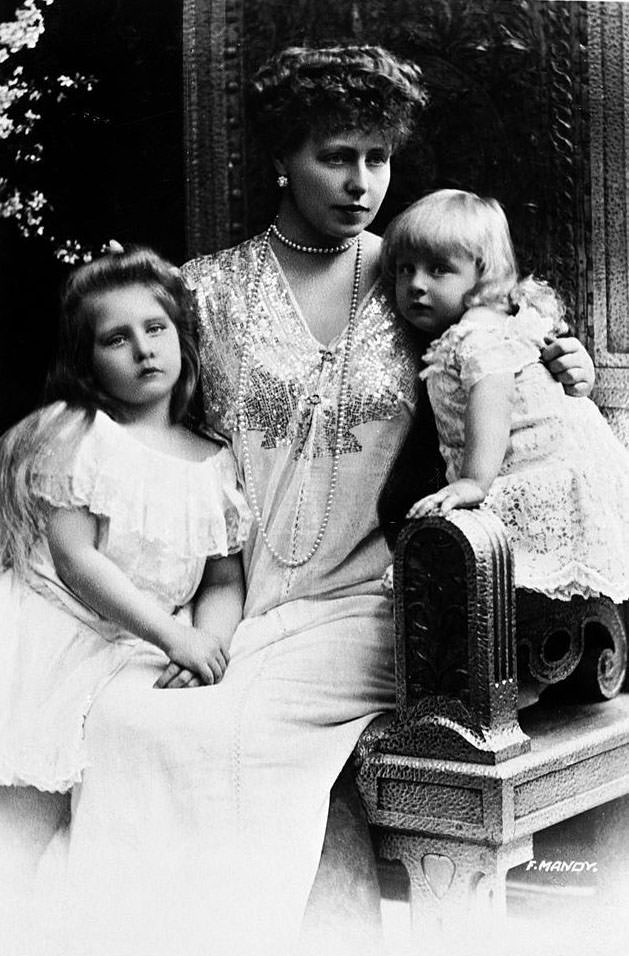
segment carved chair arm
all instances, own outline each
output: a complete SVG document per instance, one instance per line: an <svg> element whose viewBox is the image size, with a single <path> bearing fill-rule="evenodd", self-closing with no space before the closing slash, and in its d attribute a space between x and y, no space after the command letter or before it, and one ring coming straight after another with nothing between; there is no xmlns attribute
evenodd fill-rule
<svg viewBox="0 0 629 956"><path fill-rule="evenodd" d="M590 698L613 697L623 684L626 668L626 635L620 612L608 599L557 601L513 589L513 559L504 525L489 509L456 510L447 517L433 516L409 523L399 536L394 557L394 596L397 714L384 730L374 731L363 747L397 754L495 764L527 751L531 744L518 724L517 660L541 685L555 684L567 678Z"/></svg>

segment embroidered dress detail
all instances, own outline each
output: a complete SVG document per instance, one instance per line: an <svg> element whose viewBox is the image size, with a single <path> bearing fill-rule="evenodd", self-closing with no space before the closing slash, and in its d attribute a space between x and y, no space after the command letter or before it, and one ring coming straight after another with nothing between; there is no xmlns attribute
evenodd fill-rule
<svg viewBox="0 0 629 956"><path fill-rule="evenodd" d="M221 433L233 433L233 447L242 472L243 458L242 443L236 427L237 393L243 350L250 354L248 384L243 400L249 448L260 510L271 540L290 559L307 553L318 533L325 513L338 420L337 415L346 330L325 346L312 335L271 247L259 275L259 299L253 323L249 324L258 269L265 242L262 235L235 248L188 263L183 272L196 294L199 317L205 407L210 421ZM406 329L397 321L379 279L358 304L352 346L347 365L346 419L340 442L338 487L355 489L368 481L370 493L367 501L334 498L323 545L305 567L280 569L272 555L265 555L258 529L254 529L246 547L247 593L246 614L259 613L284 601L312 595L315 581L333 594L354 586L355 579L379 581L388 554L377 531L376 501L409 425L415 400L417 361Z"/></svg>
<svg viewBox="0 0 629 956"><path fill-rule="evenodd" d="M64 461L63 455L52 449L36 463L33 484L34 493L55 507L86 507L94 514L108 519L108 546L117 548L134 535L140 537L164 553L193 558L225 555L240 548L248 533L251 518L237 489L233 458L226 446L203 461L191 461L171 456L142 444L130 432L99 411L73 461Z"/></svg>
<svg viewBox="0 0 629 956"><path fill-rule="evenodd" d="M389 602L381 593L380 580L389 558L376 513L377 497L412 422L418 359L378 282L359 306L348 376L352 450L340 455L338 492L321 548L303 568L282 568L273 560L254 525L243 551L247 580L246 615L234 634L224 678L213 687L163 691L152 688L162 666L159 651L143 643L136 645L131 658L99 694L85 722L85 743L92 765L73 795L73 815L68 837L69 887L64 956L172 956L182 948L181 922L172 919L173 908L186 913L185 946L188 953L253 954L267 949L276 956L296 952L299 927L320 859L330 790L362 731L375 715L394 707L393 628ZM313 544L328 492L334 420L323 428L322 408L336 406L343 335L323 348L307 329L273 256L265 264L251 356L255 378L247 389L248 436L261 509L273 540L300 555ZM238 376L260 239L187 265L184 271L198 301L206 409L221 433L235 425ZM232 444L242 474L242 448L237 431ZM296 408L308 396L322 401Z"/></svg>
<svg viewBox="0 0 629 956"><path fill-rule="evenodd" d="M335 411L336 425L328 490L320 525L311 546L298 555L293 547L289 556L284 556L270 540L268 527L261 513L248 438L248 424L246 412L246 397L249 380L252 342L250 336L241 359L237 405L237 421L242 451L242 464L249 495L250 504L264 544L277 563L286 568L295 569L305 566L315 555L322 543L329 521L336 492L340 456L343 451L343 440L347 415L348 384L348 372L356 323L362 268L362 250L360 237L357 237L355 262L350 307L341 362L340 381ZM272 231L285 241L273 224L266 232L264 253L259 259L253 286L250 325L252 329L256 308L259 302L261 277L266 257L270 250L270 236ZM304 404L312 410L307 416L308 426L301 422L302 443L298 445L298 455L303 453L311 427L314 410L322 402L318 392L306 397ZM300 511L302 504L301 495L296 506Z"/></svg>
<svg viewBox="0 0 629 956"><path fill-rule="evenodd" d="M523 308L514 316L496 316L495 321L475 319L473 311L432 343L424 358L427 366L420 375L425 378L438 429L441 452L446 462L448 482L459 477L463 461L465 412L470 389L485 376L506 372L514 373L515 389L510 438L503 465L482 506L494 509L507 528L514 551L516 585L567 601L574 595L587 597L605 594L618 603L629 596L629 453L618 441L594 404L587 398L569 398L541 362L540 351L551 324L533 308Z"/></svg>
<svg viewBox="0 0 629 956"><path fill-rule="evenodd" d="M262 432L261 447L271 449L296 443L295 458L303 451L303 432L311 433L309 455L330 457L334 451L337 401L345 336L344 331L324 349L309 330L271 247L260 276L259 301L254 328L250 328L247 321L254 289L256 269L265 244L262 236L210 258L195 260L186 266L186 277L196 286L201 317L201 344L204 394L208 411L220 431L236 429L236 402L240 363L247 339L251 336L253 358L245 401L248 429ZM394 417L400 410L400 402L414 400L416 364L404 329L395 321L379 279L358 307L354 344L349 362L349 380L346 426L343 437L342 453L360 452L361 446L354 430L361 425ZM215 324L219 315L226 324L220 337ZM312 396L320 398L313 407Z"/></svg>
<svg viewBox="0 0 629 956"><path fill-rule="evenodd" d="M199 584L207 558L218 558L241 549L251 527L251 514L237 486L234 459L226 446L201 462L178 459L141 444L125 429L100 411L77 447L68 452L63 441L39 456L32 471L32 496L39 508L86 508L97 517L97 549L113 561L141 591L148 593L167 613L175 613L191 599ZM83 724L94 701L111 678L127 663L140 639L97 614L70 591L57 574L44 537L34 543L24 578L9 570L0 574L0 615L4 623L1 643L10 663L0 672L0 784L31 784L43 790L65 791L80 779L87 760L83 747Z"/></svg>

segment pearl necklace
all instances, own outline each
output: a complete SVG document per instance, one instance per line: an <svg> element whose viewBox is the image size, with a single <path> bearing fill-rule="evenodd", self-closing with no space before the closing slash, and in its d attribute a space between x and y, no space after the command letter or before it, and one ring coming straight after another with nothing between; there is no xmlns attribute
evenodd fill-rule
<svg viewBox="0 0 629 956"><path fill-rule="evenodd" d="M247 430L245 397L249 378L249 369L252 356L252 338L250 333L246 340L241 361L237 401L237 426L241 436L244 472L251 508L265 545L275 560L284 567L294 569L301 567L310 561L319 549L329 522L337 485L342 444L347 416L349 392L349 361L356 324L362 265L362 253L360 241L356 236L356 256L348 324L340 378L336 431L329 487L323 516L318 532L310 549L300 557L290 558L283 556L270 541L267 529L264 525L254 480ZM249 316L249 328L253 326L252 317L259 300L260 285L263 267L270 247L270 238L275 229L273 223L265 232L262 249L255 273ZM298 509L302 499L300 494Z"/></svg>
<svg viewBox="0 0 629 956"><path fill-rule="evenodd" d="M354 237L347 242L335 246L325 247L318 247L303 245L297 243L291 240L282 233L275 222L270 227L271 232L276 236L279 241L292 250L303 253L312 254L336 254L344 252L350 249L356 244L358 237Z"/></svg>

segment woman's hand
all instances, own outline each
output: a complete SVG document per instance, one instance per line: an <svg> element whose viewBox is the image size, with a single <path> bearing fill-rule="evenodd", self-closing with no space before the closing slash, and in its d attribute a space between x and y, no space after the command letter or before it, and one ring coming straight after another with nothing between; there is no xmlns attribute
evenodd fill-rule
<svg viewBox="0 0 629 956"><path fill-rule="evenodd" d="M579 340L573 337L555 339L547 338L548 346L541 351L541 358L551 373L563 386L568 396L581 397L589 395L593 387L595 379L595 372L593 363L585 348Z"/></svg>
<svg viewBox="0 0 629 956"><path fill-rule="evenodd" d="M221 680L229 662L229 654L215 637L207 630L173 621L166 651L171 660L153 687L160 688L176 688L215 684Z"/></svg>
<svg viewBox="0 0 629 956"><path fill-rule="evenodd" d="M415 503L407 514L407 518L419 518L434 513L445 515L455 508L471 508L481 503L486 495L480 484L472 479L468 478L462 478L444 487L437 492L422 499Z"/></svg>

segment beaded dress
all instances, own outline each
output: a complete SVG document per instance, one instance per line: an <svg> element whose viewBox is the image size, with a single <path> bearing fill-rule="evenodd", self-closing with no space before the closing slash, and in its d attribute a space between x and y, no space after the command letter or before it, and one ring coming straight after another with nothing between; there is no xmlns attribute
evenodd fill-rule
<svg viewBox="0 0 629 956"><path fill-rule="evenodd" d="M134 657L101 692L84 725L92 764L74 795L68 849L70 890L66 912L66 956L174 956L281 956L294 952L301 921L319 863L331 788L366 724L394 704L392 616L379 584L389 556L377 519L376 500L411 422L418 366L410 342L377 281L360 304L348 369L347 420L329 524L317 553L302 568L283 568L271 557L255 525L243 551L247 588L245 618L234 635L226 674L216 687L158 692L151 688L158 673L150 647ZM234 430L241 355L250 335L251 368L244 405L257 499L272 541L283 554L308 551L319 529L328 496L345 333L324 347L312 337L271 248L259 277L257 307L252 309L256 272L264 241L260 236L235 248L191 262L183 269L198 301L205 404L209 424L231 437L236 459L242 470L242 440Z"/></svg>
<svg viewBox="0 0 629 956"><path fill-rule="evenodd" d="M516 586L568 601L573 595L588 597L603 594L620 603L629 597L629 452L614 435L591 399L568 397L540 360L540 352L552 323L533 307L525 306L514 316L496 315L494 319L474 317L474 310L433 342L424 357L427 366L423 372L436 421L449 483L459 477L464 451L464 419L470 388L485 376L508 371L515 375L515 398L512 411L510 438L503 464L483 504L496 512L505 525L513 548Z"/></svg>

